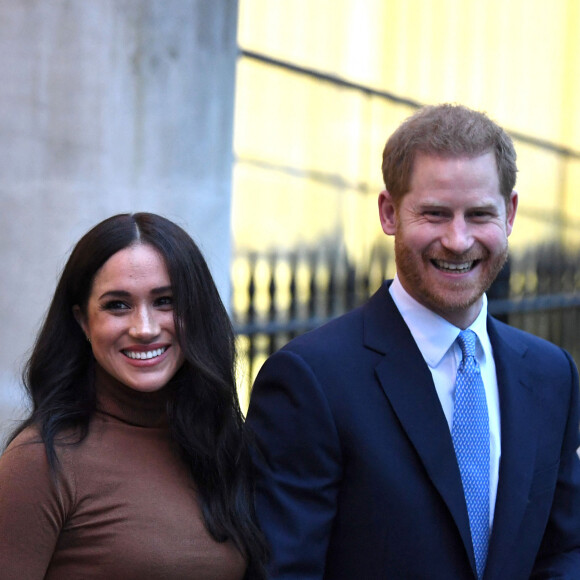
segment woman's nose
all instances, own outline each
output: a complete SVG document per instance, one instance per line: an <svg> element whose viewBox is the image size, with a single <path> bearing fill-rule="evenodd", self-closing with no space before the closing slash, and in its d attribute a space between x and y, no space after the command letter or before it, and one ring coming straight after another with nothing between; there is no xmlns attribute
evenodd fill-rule
<svg viewBox="0 0 580 580"><path fill-rule="evenodd" d="M141 340L150 340L158 335L160 331L160 326L154 313L148 307L138 308L133 317L130 331L130 335Z"/></svg>

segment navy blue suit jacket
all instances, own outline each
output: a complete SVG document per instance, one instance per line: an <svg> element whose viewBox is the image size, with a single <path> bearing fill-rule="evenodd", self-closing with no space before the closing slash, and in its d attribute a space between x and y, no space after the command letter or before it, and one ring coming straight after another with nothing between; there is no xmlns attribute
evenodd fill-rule
<svg viewBox="0 0 580 580"><path fill-rule="evenodd" d="M429 370L390 295L387 283L362 307L296 339L268 359L261 370L253 390L247 420L257 439L258 516L272 547L271 578L288 579L358 580L401 579L458 580L476 578L466 505L450 432ZM501 416L501 455L497 502L484 579L521 580L532 578L580 579L580 464L576 450L579 444L579 389L577 369L567 352L545 341L490 318L487 323L497 371Z"/></svg>

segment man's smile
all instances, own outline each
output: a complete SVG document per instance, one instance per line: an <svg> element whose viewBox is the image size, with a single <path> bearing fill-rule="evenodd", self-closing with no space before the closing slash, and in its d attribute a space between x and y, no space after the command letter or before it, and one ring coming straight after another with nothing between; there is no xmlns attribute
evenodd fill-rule
<svg viewBox="0 0 580 580"><path fill-rule="evenodd" d="M430 259L431 263L439 270L446 272L457 273L466 273L470 271L479 264L481 260L473 260L457 263L442 260Z"/></svg>

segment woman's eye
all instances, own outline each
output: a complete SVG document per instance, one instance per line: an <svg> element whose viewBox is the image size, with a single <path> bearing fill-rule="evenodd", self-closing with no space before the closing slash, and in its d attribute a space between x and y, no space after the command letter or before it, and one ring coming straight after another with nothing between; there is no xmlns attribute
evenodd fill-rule
<svg viewBox="0 0 580 580"><path fill-rule="evenodd" d="M156 307L172 307L173 305L173 298L169 296L159 297L155 302Z"/></svg>
<svg viewBox="0 0 580 580"><path fill-rule="evenodd" d="M117 300L111 300L113 301L106 302L103 307L104 310L117 311L128 309L129 307L127 304L121 301Z"/></svg>

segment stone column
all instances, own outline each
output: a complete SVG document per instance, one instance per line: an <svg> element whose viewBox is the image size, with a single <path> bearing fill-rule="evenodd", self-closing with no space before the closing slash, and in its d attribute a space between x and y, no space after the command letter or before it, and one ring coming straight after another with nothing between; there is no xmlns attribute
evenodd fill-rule
<svg viewBox="0 0 580 580"><path fill-rule="evenodd" d="M22 413L19 372L52 295L59 272L72 246L85 231L104 218L120 212L149 211L159 213L181 224L201 246L227 305L229 298L230 225L233 111L236 56L237 0L4 0L0 5L0 245L2 268L0 285L0 437L13 427L12 419Z"/></svg>

